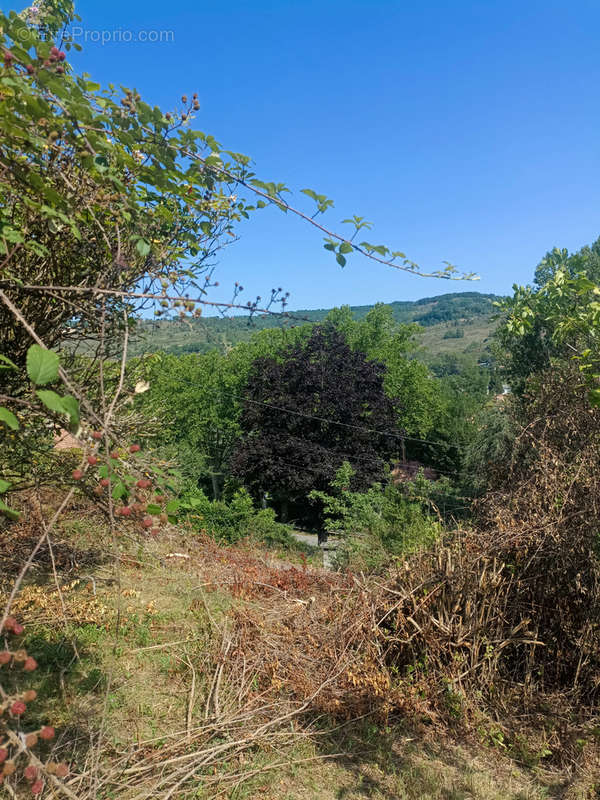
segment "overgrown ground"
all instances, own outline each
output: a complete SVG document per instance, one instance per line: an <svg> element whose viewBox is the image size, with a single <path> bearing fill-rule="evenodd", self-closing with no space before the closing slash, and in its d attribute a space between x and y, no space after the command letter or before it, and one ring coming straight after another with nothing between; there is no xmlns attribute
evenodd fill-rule
<svg viewBox="0 0 600 800"><path fill-rule="evenodd" d="M264 800L422 799L581 798L597 796L593 774L574 776L544 767L544 748L507 746L501 731L487 719L469 730L458 725L454 731L428 714L399 714L397 701L387 714L384 695L403 689L380 670L369 654L369 635L361 615L368 584L353 575L329 573L309 563L302 553L271 553L252 543L229 549L175 527L141 545L124 527L118 530L119 559L115 564L108 532L97 512L80 503L65 517L52 553L44 549L13 610L27 624L25 645L41 666L30 682L39 688L38 719L52 721L60 732L54 752L74 765L68 785L80 797L260 798ZM5 576L19 563L19 548L27 549L22 530L3 547Z"/></svg>

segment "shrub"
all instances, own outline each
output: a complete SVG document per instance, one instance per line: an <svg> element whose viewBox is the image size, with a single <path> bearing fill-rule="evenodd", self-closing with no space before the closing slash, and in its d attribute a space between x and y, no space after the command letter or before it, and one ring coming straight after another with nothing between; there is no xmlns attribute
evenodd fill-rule
<svg viewBox="0 0 600 800"><path fill-rule="evenodd" d="M393 556L406 554L433 543L439 534L440 525L427 510L428 498L409 483L402 486L374 484L365 492L353 492L350 488L353 472L349 463L345 462L340 468L331 484L331 493L313 491L310 495L311 500L322 503L325 517L325 530L343 535L342 545L336 554L338 565L361 567L372 569L379 567ZM419 486L433 483L421 477Z"/></svg>
<svg viewBox="0 0 600 800"><path fill-rule="evenodd" d="M210 500L199 488L185 493L179 505L180 512L197 531L209 534L219 541L234 543L244 538L251 537L270 544L289 544L293 541L290 536L288 527L275 521L275 512L271 509L256 510L248 492L243 488L236 491L229 502L218 500Z"/></svg>

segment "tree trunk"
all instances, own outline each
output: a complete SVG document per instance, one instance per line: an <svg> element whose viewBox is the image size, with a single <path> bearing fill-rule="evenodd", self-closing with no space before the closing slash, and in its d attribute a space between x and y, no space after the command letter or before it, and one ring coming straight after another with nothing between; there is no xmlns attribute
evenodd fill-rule
<svg viewBox="0 0 600 800"><path fill-rule="evenodd" d="M289 514L288 501L286 500L282 500L281 505L281 519L282 523L286 523L288 519Z"/></svg>
<svg viewBox="0 0 600 800"><path fill-rule="evenodd" d="M218 473L211 473L211 477L213 494L213 500L220 500L220 488L218 478Z"/></svg>

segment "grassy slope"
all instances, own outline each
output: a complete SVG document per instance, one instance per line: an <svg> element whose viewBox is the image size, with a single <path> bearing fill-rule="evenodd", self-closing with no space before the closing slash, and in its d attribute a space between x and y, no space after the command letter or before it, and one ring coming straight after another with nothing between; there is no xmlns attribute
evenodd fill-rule
<svg viewBox="0 0 600 800"><path fill-rule="evenodd" d="M95 552L82 582L70 584L67 565L62 573L66 619L62 613L51 575L41 568L21 595L16 610L27 624L28 648L39 661L42 684L38 713L66 731L64 747L75 732L81 737L77 760L91 769L88 747L106 707L102 761L119 785L118 795L126 800L144 788L144 777L136 778L127 790L128 775L116 770L153 760L161 765L206 743L197 732L213 715L211 692L223 648L236 613L257 610L257 598L236 590L236 577L242 569L246 580L272 584L298 554L285 554L285 563L264 551L222 548L201 542L176 528L142 546L122 535L117 575L108 559L109 538L101 520L77 506L63 522L57 553L77 546L79 553ZM261 738L253 745L215 762L202 779L192 781L192 794L181 791L173 797L205 800L218 796L241 800L416 800L539 800L544 797L585 797L581 794L563 794L555 777L519 767L501 751L475 741L453 741L445 734L397 721L379 722L368 718L357 722L342 722L326 734L309 737L282 725L282 742ZM239 676L221 681L221 715L235 712L235 697L242 694ZM272 613L290 606L286 590L269 591ZM235 736L233 725L208 741L226 743ZM315 588L296 591L299 614ZM256 687L251 675L243 702L252 705ZM297 574L320 581L320 570L300 568ZM287 703L285 688L271 697ZM117 796L112 791L98 790L97 798ZM121 618L119 634L115 636L116 612ZM148 785L148 796L164 796ZM169 555L176 552L190 555L187 559ZM69 643L77 642L79 658ZM271 570L269 580L263 577L265 568Z"/></svg>

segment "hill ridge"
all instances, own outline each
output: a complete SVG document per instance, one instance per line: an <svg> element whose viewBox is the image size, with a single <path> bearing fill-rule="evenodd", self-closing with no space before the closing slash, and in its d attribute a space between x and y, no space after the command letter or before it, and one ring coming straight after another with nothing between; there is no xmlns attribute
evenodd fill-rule
<svg viewBox="0 0 600 800"><path fill-rule="evenodd" d="M255 332L263 329L321 322L333 308L288 310L294 318L278 315L257 315L207 316L199 319L173 320L141 320L138 330L138 335L132 345L131 355L161 351L178 354L207 352L216 349L222 351L240 342L248 341ZM488 337L494 326L490 319L494 311L493 301L502 299L500 295L470 291L429 296L416 300L398 300L383 304L391 307L398 323L417 323L434 335L424 335L424 344L433 351L464 351L468 345L471 353L483 349L483 340ZM348 306L356 319L362 319L377 304L355 305L342 304L336 308ZM439 339L447 344L432 346ZM467 328L472 335L464 341Z"/></svg>

